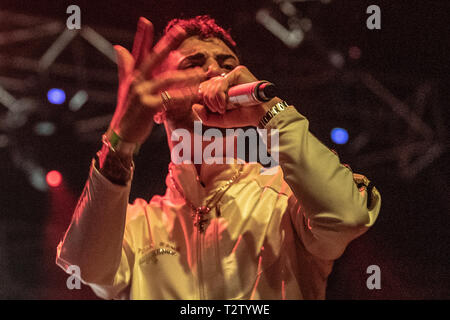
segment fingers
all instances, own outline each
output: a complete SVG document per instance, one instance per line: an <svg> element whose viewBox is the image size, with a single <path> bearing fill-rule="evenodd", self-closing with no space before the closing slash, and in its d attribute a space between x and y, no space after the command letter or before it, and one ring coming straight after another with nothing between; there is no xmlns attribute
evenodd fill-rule
<svg viewBox="0 0 450 320"><path fill-rule="evenodd" d="M224 76L220 76L214 77L200 84L199 91L200 96L203 103L211 112L215 112L223 115L230 110L234 109L237 107L228 104L228 100L227 91L230 86L257 81L257 78L244 66L240 65L235 68ZM244 122L249 122L246 120L241 120Z"/></svg>
<svg viewBox="0 0 450 320"><path fill-rule="evenodd" d="M247 83L259 80L250 72L248 68L242 65L240 65L236 67L231 71L224 77L228 82L230 86Z"/></svg>
<svg viewBox="0 0 450 320"><path fill-rule="evenodd" d="M217 99L218 91L217 84L212 84L207 90L205 94L204 92L203 99L204 103L207 105L210 111L220 113L222 114L224 112L222 107Z"/></svg>
<svg viewBox="0 0 450 320"><path fill-rule="evenodd" d="M119 45L114 45L114 49L116 53L118 69L119 83L121 83L127 76L127 75L131 73L134 67L134 60L132 56L127 49Z"/></svg>
<svg viewBox="0 0 450 320"><path fill-rule="evenodd" d="M203 124L207 123L208 119L208 115L207 108L204 106L199 104L196 104L192 105L192 111Z"/></svg>
<svg viewBox="0 0 450 320"><path fill-rule="evenodd" d="M135 101L139 101L140 105L145 108L154 112L158 112L163 110L166 111L166 118L176 118L180 115L185 114L198 99L197 96L191 88L186 87L181 89L174 89L169 91L165 91L166 96L165 100L161 94L157 94L159 95L145 93L141 95L136 97ZM145 91L145 88L142 88L138 91Z"/></svg>
<svg viewBox="0 0 450 320"><path fill-rule="evenodd" d="M166 105L169 116L170 116L170 113L178 112L182 110L189 110L194 103L198 102L198 96L196 90L195 92L196 87L182 87L184 88L174 89L166 91L170 97L168 106Z"/></svg>
<svg viewBox="0 0 450 320"><path fill-rule="evenodd" d="M153 81L143 81L139 82L135 82L131 88L131 94L133 103L142 105L144 107L158 111L162 109L166 109L166 111L175 112L181 108L190 109L193 103L199 102L198 91L198 85L195 84L178 88L173 88L169 90L163 90L168 96L165 105L160 91L155 92Z"/></svg>
<svg viewBox="0 0 450 320"><path fill-rule="evenodd" d="M150 21L143 17L140 17L138 22L136 34L134 40L132 52L132 56L134 57L136 66L139 67L143 61L150 51L153 42L154 32L153 24Z"/></svg>
<svg viewBox="0 0 450 320"><path fill-rule="evenodd" d="M214 127L225 128L244 127L253 125L252 115L252 111L250 110L243 112L239 109L228 111L224 114L219 114L210 112L207 107L199 104L195 104L191 107L193 112L199 119L203 125Z"/></svg>
<svg viewBox="0 0 450 320"><path fill-rule="evenodd" d="M226 90L228 89L228 80L221 76L219 76L210 79L202 83L199 88L199 93L204 105L206 105L210 111L219 113L224 114L226 110L227 102Z"/></svg>
<svg viewBox="0 0 450 320"><path fill-rule="evenodd" d="M185 30L179 26L175 25L168 32L153 48L150 53L146 56L139 67L140 71L145 77L149 77L149 72L158 64L166 58L170 52L178 47L188 36Z"/></svg>
<svg viewBox="0 0 450 320"><path fill-rule="evenodd" d="M202 124L213 127L218 127L225 128L227 127L224 121L225 116L210 112L208 107L203 106L205 105L195 104L192 107L193 112L197 115L197 117L201 120Z"/></svg>
<svg viewBox="0 0 450 320"><path fill-rule="evenodd" d="M206 80L206 74L202 68L194 68L196 69L173 71L169 71L159 75L157 79L153 79L151 82L151 87L150 92L155 93L170 89L168 88L179 87L177 88L184 87L198 85L202 82ZM195 91L198 92L198 89Z"/></svg>
<svg viewBox="0 0 450 320"><path fill-rule="evenodd" d="M116 111L113 119L111 124L115 124L120 116L123 112L123 108L126 101L126 97L130 81L132 80L132 71L134 67L134 60L130 53L124 48L120 46L116 45L114 48L117 58L118 71L119 85L117 95L117 102Z"/></svg>
<svg viewBox="0 0 450 320"><path fill-rule="evenodd" d="M219 83L215 90L216 92L215 99L216 105L220 108L219 113L223 114L226 112L227 106L227 96L224 90L224 87L220 84ZM226 90L228 89L226 85Z"/></svg>

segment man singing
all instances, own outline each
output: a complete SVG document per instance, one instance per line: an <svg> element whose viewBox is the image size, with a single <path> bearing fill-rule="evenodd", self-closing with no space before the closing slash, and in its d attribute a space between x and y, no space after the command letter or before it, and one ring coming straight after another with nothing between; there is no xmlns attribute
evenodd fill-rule
<svg viewBox="0 0 450 320"><path fill-rule="evenodd" d="M103 146L93 161L87 183L76 207L72 221L57 251L56 263L67 272L72 264L80 268L82 281L91 287L99 297L111 299L324 299L327 279L332 269L333 261L340 257L348 244L374 224L380 209L381 201L379 193L364 176L355 173L340 163L338 157L309 132L309 121L291 105L277 97L250 107L231 107L229 88L259 80L245 67L241 65L232 38L207 15L187 20L174 20L169 23L161 40L153 48L153 25L143 17L139 21L132 52L116 45L119 70L118 102L112 121L102 140ZM174 150L182 140L176 139L178 130L182 129L192 135L191 142L195 140L194 120L209 128L257 127L269 131L269 141L277 131L277 152L279 164L263 174L259 163L249 163L227 158L229 147L225 141L201 140L201 152L217 141L224 147L224 152L216 152L215 157L225 161L195 161L198 151L191 152L189 161L178 163L172 158L166 180L167 189L164 196L154 196L149 203L139 198L130 206L129 197L134 168L133 157L151 132L154 122L164 123L170 149ZM267 141L268 153L275 152Z"/></svg>

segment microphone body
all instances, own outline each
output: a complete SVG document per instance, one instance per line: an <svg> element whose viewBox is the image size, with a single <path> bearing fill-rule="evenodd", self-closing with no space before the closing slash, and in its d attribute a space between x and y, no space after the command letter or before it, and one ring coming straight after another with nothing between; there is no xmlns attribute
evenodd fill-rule
<svg viewBox="0 0 450 320"><path fill-rule="evenodd" d="M275 85L267 81L256 81L254 82L248 83L234 86L229 88L227 95L228 95L228 101L232 106L227 107L227 109L233 109L239 107L243 107L252 106L266 102L270 100L275 97Z"/></svg>

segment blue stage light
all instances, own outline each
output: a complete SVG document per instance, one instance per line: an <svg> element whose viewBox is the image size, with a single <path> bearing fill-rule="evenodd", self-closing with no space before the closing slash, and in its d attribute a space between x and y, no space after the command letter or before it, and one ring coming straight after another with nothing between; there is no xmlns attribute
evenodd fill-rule
<svg viewBox="0 0 450 320"><path fill-rule="evenodd" d="M53 104L61 104L65 102L66 98L65 92L61 89L53 88L54 89L50 89L47 94L48 101Z"/></svg>
<svg viewBox="0 0 450 320"><path fill-rule="evenodd" d="M345 129L341 128L333 128L331 132L331 138L334 143L339 144L344 144L348 142L349 136L348 132Z"/></svg>

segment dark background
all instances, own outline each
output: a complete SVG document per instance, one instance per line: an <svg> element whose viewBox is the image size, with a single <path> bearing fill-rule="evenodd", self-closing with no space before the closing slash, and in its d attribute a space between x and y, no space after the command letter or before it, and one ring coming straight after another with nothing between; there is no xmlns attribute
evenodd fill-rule
<svg viewBox="0 0 450 320"><path fill-rule="evenodd" d="M82 28L89 25L110 41L130 48L138 16L145 16L153 22L156 32L160 33L168 20L173 18L209 14L230 31L241 51L244 63L259 78L272 80L279 87L279 95L291 103L310 120L310 130L327 145L338 152L343 162L350 164L353 170L369 177L381 192L382 206L379 218L373 228L352 243L337 262L329 280L327 299L448 299L450 295L449 258L449 158L447 136L448 110L449 30L448 26L450 3L446 1L332 1L328 5L317 2L294 3L299 13L312 21L312 29L298 48L290 49L255 20L257 9L268 8L281 24L287 25L287 19L272 1L81 1L9 1L1 0L0 9L50 19L65 24L67 5L76 4L81 8ZM56 247L70 221L72 213L87 176L91 159L100 146L100 137L104 127L82 136L76 132L74 123L100 115L111 114L114 109L114 98L100 102L90 101L77 113L67 111L67 104L56 107L45 101L45 91L52 87L62 87L70 97L79 89L93 88L107 92L113 97L117 86L114 64L79 38L56 61L86 68L99 68L107 72L104 81L96 80L82 69L76 80L51 73L41 74L19 71L5 63L0 66L0 75L24 80L24 87L9 90L15 96L35 99L40 107L29 115L25 124L14 130L0 129L10 139L8 146L0 148L0 299L96 299L88 287L71 291L66 288L67 275L54 264ZM412 170L404 160L405 152L393 150L409 142L424 140L382 98L373 94L361 80L360 74L370 75L411 108L422 106L420 117L434 132L429 144L438 143L443 151L419 170ZM136 170L131 199L138 197L150 199L153 194L163 194L169 154L164 131L159 126L145 144L136 162ZM60 170L65 180L61 187L39 192L30 185L28 177L14 156L17 152L31 158L45 170ZM0 56L39 58L56 39L57 35L10 46L0 45ZM380 5L382 16L382 30L367 30L366 25L366 7L372 4ZM368 265L378 265L381 270L381 290L369 290L366 286ZM56 134L46 137L34 135L32 128L35 123L42 120L53 121L57 126ZM338 125L349 130L350 140L346 145L335 145L330 138L330 130ZM333 67L328 57L333 52L340 53L345 62L342 68ZM350 59L348 51L351 46L360 47L360 59ZM2 35L15 28L5 20L0 22ZM367 142L361 147L356 147L356 137L365 137ZM431 151L426 148L409 159L418 159ZM421 88L427 92L423 102L419 103Z"/></svg>

